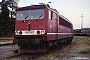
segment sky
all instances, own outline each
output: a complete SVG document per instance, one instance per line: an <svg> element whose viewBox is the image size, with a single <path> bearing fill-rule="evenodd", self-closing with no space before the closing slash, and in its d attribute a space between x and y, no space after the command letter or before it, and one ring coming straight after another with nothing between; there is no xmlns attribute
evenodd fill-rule
<svg viewBox="0 0 90 60"><path fill-rule="evenodd" d="M81 27L81 23L82 19L81 17L82 13L84 17L83 18L83 28L90 28L90 0L21 0L18 2L18 6L21 7L28 6L32 4L44 3L51 2L53 3L50 3L50 6L53 8L57 9L60 14L69 19L72 23L74 27L74 29L82 28Z"/></svg>

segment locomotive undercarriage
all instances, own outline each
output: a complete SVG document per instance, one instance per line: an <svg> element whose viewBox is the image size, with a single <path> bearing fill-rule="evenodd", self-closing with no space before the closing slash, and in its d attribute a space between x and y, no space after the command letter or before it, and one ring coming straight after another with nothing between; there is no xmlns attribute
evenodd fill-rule
<svg viewBox="0 0 90 60"><path fill-rule="evenodd" d="M59 45L59 46L64 45L62 46L69 44L71 44L73 37L69 37L67 38L63 38L61 39L48 41L46 45L48 46L46 47L51 47L55 46L55 47Z"/></svg>
<svg viewBox="0 0 90 60"><path fill-rule="evenodd" d="M71 42L73 38L74 37L65 38L57 40L46 41L46 37L37 37L29 38L30 37L23 38L19 38L21 37L17 38L14 39L14 43L17 42L19 43L17 43L19 47L20 45L20 51L22 52L31 53L42 52L46 52L47 49L53 47L59 46L63 46L71 43Z"/></svg>
<svg viewBox="0 0 90 60"><path fill-rule="evenodd" d="M14 39L14 43L18 42L17 43L19 47L20 45L20 49L45 49L45 37L19 37Z"/></svg>

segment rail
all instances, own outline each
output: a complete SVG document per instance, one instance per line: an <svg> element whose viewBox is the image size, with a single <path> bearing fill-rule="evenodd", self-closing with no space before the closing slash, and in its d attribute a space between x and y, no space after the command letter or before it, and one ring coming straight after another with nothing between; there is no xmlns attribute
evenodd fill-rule
<svg viewBox="0 0 90 60"><path fill-rule="evenodd" d="M13 40L15 38L13 37L0 37L0 40Z"/></svg>

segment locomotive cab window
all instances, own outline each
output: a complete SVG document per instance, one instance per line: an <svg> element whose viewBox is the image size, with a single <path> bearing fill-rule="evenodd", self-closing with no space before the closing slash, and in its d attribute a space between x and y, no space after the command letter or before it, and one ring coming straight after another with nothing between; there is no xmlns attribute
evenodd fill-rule
<svg viewBox="0 0 90 60"><path fill-rule="evenodd" d="M27 10L21 11L17 11L16 18L18 20L32 20L39 19L43 19L44 17L44 13L45 15L44 10L45 9L37 9L33 10Z"/></svg>
<svg viewBox="0 0 90 60"><path fill-rule="evenodd" d="M30 10L30 18L31 20L36 19L43 19L44 17L44 10L43 9L39 9L37 10Z"/></svg>
<svg viewBox="0 0 90 60"><path fill-rule="evenodd" d="M16 18L18 20L25 20L23 19L28 20L29 19L28 15L29 17L29 10L24 10L26 11L17 11ZM27 17L27 18L26 19L26 17Z"/></svg>
<svg viewBox="0 0 90 60"><path fill-rule="evenodd" d="M49 16L48 14L49 20L52 20L53 14L53 12L49 10Z"/></svg>

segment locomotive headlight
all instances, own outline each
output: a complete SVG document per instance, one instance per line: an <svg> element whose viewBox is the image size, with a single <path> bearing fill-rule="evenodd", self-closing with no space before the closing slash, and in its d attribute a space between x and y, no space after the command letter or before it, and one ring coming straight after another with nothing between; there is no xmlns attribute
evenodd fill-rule
<svg viewBox="0 0 90 60"><path fill-rule="evenodd" d="M37 34L40 34L40 31L37 31Z"/></svg>
<svg viewBox="0 0 90 60"><path fill-rule="evenodd" d="M43 30L42 29L41 34L45 34L45 31Z"/></svg>
<svg viewBox="0 0 90 60"><path fill-rule="evenodd" d="M45 34L45 30L39 30L38 29L37 34Z"/></svg>
<svg viewBox="0 0 90 60"><path fill-rule="evenodd" d="M19 34L22 34L22 31L19 31Z"/></svg>
<svg viewBox="0 0 90 60"><path fill-rule="evenodd" d="M15 31L16 36L18 33L18 31Z"/></svg>

